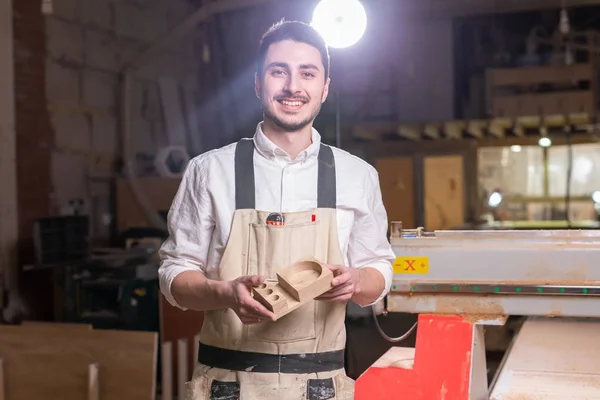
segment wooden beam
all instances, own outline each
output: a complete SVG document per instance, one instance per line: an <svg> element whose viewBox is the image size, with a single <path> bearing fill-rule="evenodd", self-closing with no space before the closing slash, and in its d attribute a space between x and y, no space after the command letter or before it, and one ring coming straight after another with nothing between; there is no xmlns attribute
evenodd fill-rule
<svg viewBox="0 0 600 400"><path fill-rule="evenodd" d="M426 124L423 130L423 134L431 139L438 140L441 138L441 128L439 124Z"/></svg>
<svg viewBox="0 0 600 400"><path fill-rule="evenodd" d="M508 118L498 118L492 120L488 128L489 133L494 136L498 139L504 138L506 130L512 127L512 121Z"/></svg>
<svg viewBox="0 0 600 400"><path fill-rule="evenodd" d="M463 138L463 131L466 129L467 125L466 121L450 121L444 124L444 130L447 138L459 140Z"/></svg>
<svg viewBox="0 0 600 400"><path fill-rule="evenodd" d="M352 135L355 138L365 140L381 140L381 135L382 129L386 129L378 124L374 124L372 125L356 125L351 127Z"/></svg>
<svg viewBox="0 0 600 400"><path fill-rule="evenodd" d="M538 146L539 136L527 136L522 138L518 137L500 139L492 138L486 138L482 140L476 140L479 147L506 147L514 145L529 146ZM592 134L582 133L577 134L571 134L571 144L578 144L597 143L600 139ZM565 135L560 136L550 136L552 143L552 147L554 147L568 144Z"/></svg>
<svg viewBox="0 0 600 400"><path fill-rule="evenodd" d="M492 86L527 85L550 83L560 83L576 81L586 81L594 78L594 67L590 62L570 65L538 66L511 68L490 68L487 75Z"/></svg>
<svg viewBox="0 0 600 400"><path fill-rule="evenodd" d="M17 292L16 253L16 248L18 237L16 150L15 106L13 43L13 19L12 0L0 0L0 179L2 190L0 197L0 308L2 308L3 290L5 288Z"/></svg>
<svg viewBox="0 0 600 400"><path fill-rule="evenodd" d="M485 133L489 124L489 121L485 120L473 120L468 122L467 127L467 132L474 137L478 139L483 139L485 135Z"/></svg>
<svg viewBox="0 0 600 400"><path fill-rule="evenodd" d="M400 125L397 130L397 134L401 137L409 140L416 141L420 140L421 136L421 131L419 126L417 125Z"/></svg>

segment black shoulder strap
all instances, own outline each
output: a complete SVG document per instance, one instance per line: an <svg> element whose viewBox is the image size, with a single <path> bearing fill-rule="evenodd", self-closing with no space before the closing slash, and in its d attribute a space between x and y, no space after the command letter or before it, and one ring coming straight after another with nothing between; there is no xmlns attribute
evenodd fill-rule
<svg viewBox="0 0 600 400"><path fill-rule="evenodd" d="M235 153L235 187L236 209L255 209L255 193L254 156L254 142L250 139L242 139L237 143ZM332 149L328 145L321 144L318 157L318 161L317 208L336 208L336 176L335 161Z"/></svg>
<svg viewBox="0 0 600 400"><path fill-rule="evenodd" d="M321 144L318 159L319 160L318 167L318 208L336 208L337 201L336 198L336 173L334 156L331 147L323 144Z"/></svg>
<svg viewBox="0 0 600 400"><path fill-rule="evenodd" d="M236 209L255 209L255 194L254 157L254 144L253 140L243 139L237 143L235 153L235 185Z"/></svg>

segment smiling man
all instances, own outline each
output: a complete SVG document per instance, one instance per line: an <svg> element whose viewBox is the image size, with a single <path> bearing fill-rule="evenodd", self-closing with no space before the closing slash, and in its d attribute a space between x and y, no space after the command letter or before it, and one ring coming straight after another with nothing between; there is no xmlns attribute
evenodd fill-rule
<svg viewBox="0 0 600 400"><path fill-rule="evenodd" d="M342 150L324 144L312 124L328 95L330 67L327 45L313 28L301 22L281 22L270 28L260 41L255 78L255 92L261 103L264 117L253 137L200 155L190 162L169 213L168 222L170 236L161 249L162 264L159 271L161 290L171 304L180 308L205 311L205 318L200 336L198 359L192 381L186 385L185 400L220 399L254 399L271 400L354 399L354 383L344 372L345 312L349 299L362 306L372 305L388 293L391 283L394 255L387 239L387 216L383 206L377 173L370 165ZM335 274L330 291L279 319L252 297L252 288L275 278L278 271L294 262L306 258L315 258L328 266Z"/></svg>

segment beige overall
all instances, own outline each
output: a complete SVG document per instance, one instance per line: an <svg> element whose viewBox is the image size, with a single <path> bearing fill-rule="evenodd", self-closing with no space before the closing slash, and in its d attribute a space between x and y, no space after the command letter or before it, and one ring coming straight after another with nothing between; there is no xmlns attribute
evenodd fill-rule
<svg viewBox="0 0 600 400"><path fill-rule="evenodd" d="M231 309L207 312L201 333L198 360L192 380L186 384L186 400L326 400L330 399L345 400L354 399L354 381L346 376L343 364L346 335L344 322L346 306L344 302L311 301L277 321L245 326ZM278 270L302 258L313 257L320 261L332 264L344 264L338 240L335 203L335 164L331 147L321 145L319 153L318 184L318 207L306 212L283 213L284 225L271 225L266 223L270 212L255 210L254 171L253 167L254 145L252 140L244 139L237 143L235 158L236 178L236 210L233 217L231 233L220 264L220 280L232 280L240 276L258 274L275 281Z"/></svg>

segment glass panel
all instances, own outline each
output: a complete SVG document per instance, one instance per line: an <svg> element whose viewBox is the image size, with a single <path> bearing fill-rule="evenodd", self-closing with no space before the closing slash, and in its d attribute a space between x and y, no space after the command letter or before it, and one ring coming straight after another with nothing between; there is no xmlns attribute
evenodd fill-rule
<svg viewBox="0 0 600 400"><path fill-rule="evenodd" d="M478 149L479 161L479 173L480 189L488 195L497 190L501 190L504 195L531 197L532 196L543 196L543 149L538 146L514 146L510 147L486 147Z"/></svg>
<svg viewBox="0 0 600 400"><path fill-rule="evenodd" d="M596 190L600 190L600 144L593 143L593 144L572 145L572 153L573 157L571 179L571 196L589 196ZM558 146L549 148L549 184L550 196L565 196L569 161L568 156L568 146Z"/></svg>

